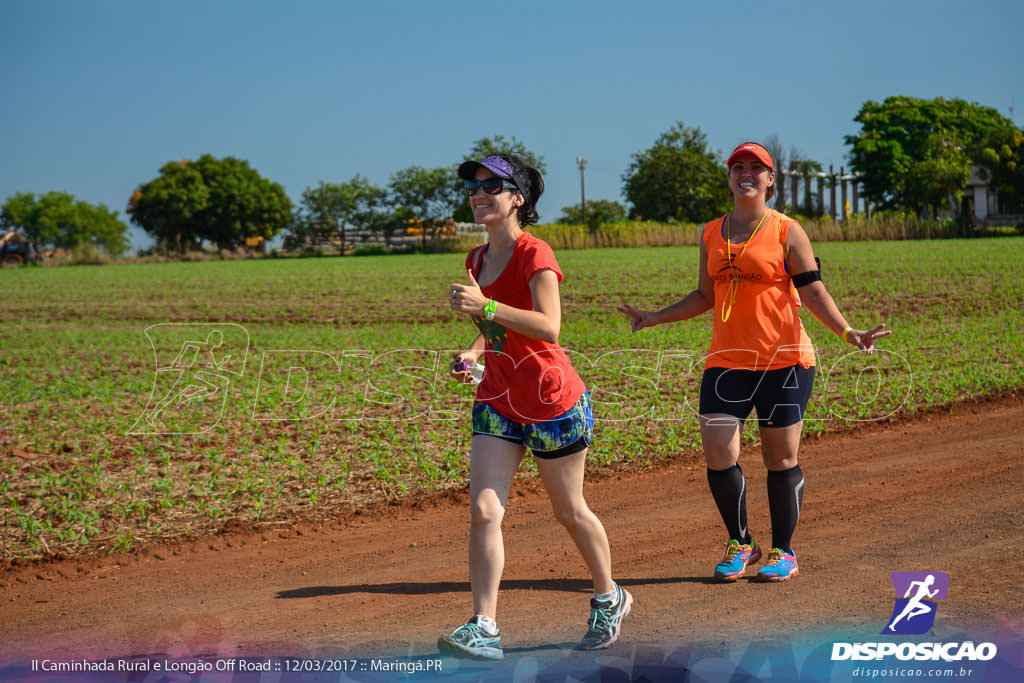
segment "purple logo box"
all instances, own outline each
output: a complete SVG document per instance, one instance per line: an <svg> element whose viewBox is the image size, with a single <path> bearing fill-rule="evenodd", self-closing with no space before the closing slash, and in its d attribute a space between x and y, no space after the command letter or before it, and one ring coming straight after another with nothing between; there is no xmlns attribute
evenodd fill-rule
<svg viewBox="0 0 1024 683"><path fill-rule="evenodd" d="M895 572L890 575L894 585L895 595L893 612L887 625L881 634L898 634L909 635L926 633L933 627L939 600L945 600L949 586L949 576L942 572Z"/></svg>
<svg viewBox="0 0 1024 683"><path fill-rule="evenodd" d="M933 572L894 572L889 575L894 583L896 598L905 598L913 583L929 585L929 592L939 591L928 599L933 600L945 600L948 592L950 581L948 575L943 572L931 571ZM929 582L929 577L933 577Z"/></svg>

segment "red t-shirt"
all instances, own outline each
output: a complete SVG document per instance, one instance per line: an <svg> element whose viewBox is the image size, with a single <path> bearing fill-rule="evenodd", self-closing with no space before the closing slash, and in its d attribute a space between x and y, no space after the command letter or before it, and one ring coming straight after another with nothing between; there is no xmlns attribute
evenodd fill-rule
<svg viewBox="0 0 1024 683"><path fill-rule="evenodd" d="M486 350L481 359L487 368L477 391L476 400L486 403L501 415L520 423L534 423L550 420L567 412L583 395L585 387L561 346L522 335L482 316L473 319L486 340ZM481 289L485 296L507 306L524 310L534 310L529 283L532 276L543 269L552 270L561 283L562 275L550 245L525 231L516 242L511 259L493 283ZM479 265L489 244L472 250L467 256L466 265L479 280Z"/></svg>

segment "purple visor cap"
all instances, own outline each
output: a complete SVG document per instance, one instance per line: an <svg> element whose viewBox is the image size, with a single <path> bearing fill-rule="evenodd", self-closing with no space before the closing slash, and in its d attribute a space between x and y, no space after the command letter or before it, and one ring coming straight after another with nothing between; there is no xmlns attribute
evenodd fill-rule
<svg viewBox="0 0 1024 683"><path fill-rule="evenodd" d="M513 167L508 161L497 156L492 155L486 157L479 162L473 161L466 161L461 164L458 170L459 177L465 180L473 180L477 169L481 167L487 168L497 176L506 179L515 181L515 172Z"/></svg>
<svg viewBox="0 0 1024 683"><path fill-rule="evenodd" d="M459 177L465 180L473 180L478 168L486 168L499 177L512 181L520 191L526 196L530 190L531 186L525 174L516 170L511 163L496 155L489 155L479 162L470 160L464 162L459 166L458 173Z"/></svg>

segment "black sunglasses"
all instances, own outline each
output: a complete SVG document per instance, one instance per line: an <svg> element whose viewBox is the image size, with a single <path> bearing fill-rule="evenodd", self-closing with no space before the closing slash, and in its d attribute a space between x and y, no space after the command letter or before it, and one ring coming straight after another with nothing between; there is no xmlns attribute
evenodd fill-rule
<svg viewBox="0 0 1024 683"><path fill-rule="evenodd" d="M477 189L482 187L485 193L492 195L500 194L505 189L509 189L517 192L518 187L510 181L495 176L491 176L482 180L465 180L465 191L468 196L472 196L476 193Z"/></svg>

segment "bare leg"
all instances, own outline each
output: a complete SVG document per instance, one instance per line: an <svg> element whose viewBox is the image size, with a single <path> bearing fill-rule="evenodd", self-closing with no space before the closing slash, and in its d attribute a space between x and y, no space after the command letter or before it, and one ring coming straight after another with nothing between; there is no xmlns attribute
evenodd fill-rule
<svg viewBox="0 0 1024 683"><path fill-rule="evenodd" d="M737 464L740 450L741 421L736 417L724 414L699 415L701 430L702 445L708 469L716 470L726 470Z"/></svg>
<svg viewBox="0 0 1024 683"><path fill-rule="evenodd" d="M760 432L762 456L767 469L771 471L781 471L793 468L799 463L797 457L802 425L802 421L793 425L777 428L760 427Z"/></svg>
<svg viewBox="0 0 1024 683"><path fill-rule="evenodd" d="M553 512L556 518L566 529L580 552L593 580L595 593L601 594L613 591L609 542L603 525L586 504L583 494L584 469L587 449L558 459L536 459L538 469L551 501Z"/></svg>
<svg viewBox="0 0 1024 683"><path fill-rule="evenodd" d="M469 547L469 561L474 613L496 618L497 595L504 562L504 552L501 525L511 484L525 450L521 445L490 436L474 435L472 439L471 456L471 525Z"/></svg>

